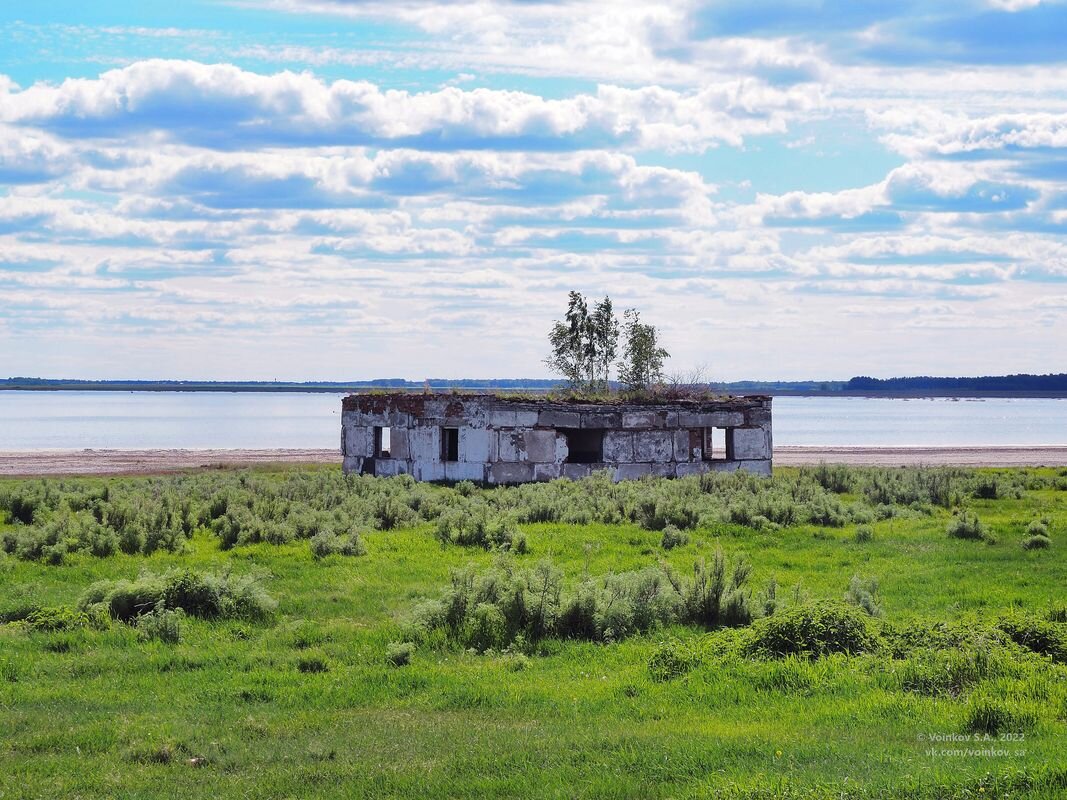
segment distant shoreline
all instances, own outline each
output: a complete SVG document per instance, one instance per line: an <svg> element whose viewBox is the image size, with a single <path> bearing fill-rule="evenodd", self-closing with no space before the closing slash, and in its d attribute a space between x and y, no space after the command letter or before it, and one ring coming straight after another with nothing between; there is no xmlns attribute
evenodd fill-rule
<svg viewBox="0 0 1067 800"><path fill-rule="evenodd" d="M216 385L118 384L54 385L0 385L0 392L90 392L113 393L201 393L266 394L277 393L300 394L343 394L373 391L398 391L417 392L422 390L410 387L391 387L352 385L248 385L222 384ZM1035 391L951 390L917 390L907 391L885 390L804 390L767 388L747 390L743 392L722 390L730 395L756 394L774 397L828 397L882 399L975 399L990 398L1013 399L1067 399L1067 390ZM515 392L533 394L545 393L551 390L538 387L490 387L455 387L458 392ZM453 387L434 386L435 391L447 391Z"/></svg>
<svg viewBox="0 0 1067 800"><path fill-rule="evenodd" d="M319 464L340 465L341 458L338 449L221 449L73 450L0 451L0 477L22 477L100 475L145 475L201 469L280 465ZM797 446L775 447L774 466L797 466L836 463L860 466L943 466L1002 467L1067 466L1067 445L1057 446L911 447L887 447Z"/></svg>

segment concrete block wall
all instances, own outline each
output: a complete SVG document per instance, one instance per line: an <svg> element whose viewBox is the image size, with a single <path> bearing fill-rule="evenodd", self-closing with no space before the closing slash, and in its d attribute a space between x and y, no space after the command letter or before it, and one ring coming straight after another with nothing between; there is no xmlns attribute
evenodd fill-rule
<svg viewBox="0 0 1067 800"><path fill-rule="evenodd" d="M519 401L488 395L394 393L352 395L344 399L342 411L342 452L345 472L384 475L410 474L418 480L470 480L493 484L511 484L565 477L577 479L603 469L612 470L617 481L652 475L671 477L741 469L768 476L772 469L771 398L763 396L736 397L713 401L620 405ZM725 429L726 451L707 454L707 429ZM389 453L376 453L376 428L389 428ZM445 436L456 435L456 460L445 459ZM586 459L599 440L599 461L576 463L575 459Z"/></svg>

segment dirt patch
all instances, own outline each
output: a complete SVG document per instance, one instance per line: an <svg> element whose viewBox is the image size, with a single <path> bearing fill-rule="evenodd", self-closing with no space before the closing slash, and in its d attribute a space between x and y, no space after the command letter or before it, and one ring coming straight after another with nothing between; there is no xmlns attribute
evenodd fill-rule
<svg viewBox="0 0 1067 800"><path fill-rule="evenodd" d="M0 476L91 475L153 474L206 468L256 466L275 464L314 463L341 464L340 450L322 449L286 449L238 450L229 449L185 450L154 449L150 450L81 450L59 451L0 451Z"/></svg>
<svg viewBox="0 0 1067 800"><path fill-rule="evenodd" d="M275 464L341 464L340 451L330 449L248 449L176 450L139 450L0 451L0 476L38 476L152 474L210 468L234 468ZM794 447L775 447L773 463L777 466L815 465L821 462L874 466L968 466L972 467L1067 466L1067 446L1001 447Z"/></svg>

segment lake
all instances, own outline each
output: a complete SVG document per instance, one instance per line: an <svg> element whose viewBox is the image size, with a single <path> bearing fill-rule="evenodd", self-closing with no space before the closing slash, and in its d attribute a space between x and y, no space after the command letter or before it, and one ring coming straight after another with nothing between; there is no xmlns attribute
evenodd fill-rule
<svg viewBox="0 0 1067 800"><path fill-rule="evenodd" d="M279 393L85 392L48 392L0 391L0 450L74 449L229 448L334 448L339 446L341 394ZM775 445L873 446L1067 445L1067 400L1042 398L914 399L843 397L780 397L773 400Z"/></svg>

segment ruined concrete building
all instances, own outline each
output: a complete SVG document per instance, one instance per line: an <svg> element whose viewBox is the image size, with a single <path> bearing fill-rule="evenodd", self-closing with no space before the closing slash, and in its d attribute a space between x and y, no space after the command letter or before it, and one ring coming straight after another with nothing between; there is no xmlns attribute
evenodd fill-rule
<svg viewBox="0 0 1067 800"><path fill-rule="evenodd" d="M469 480L499 485L561 478L579 478L601 469L612 469L616 481L648 475L675 476L741 469L768 476L772 467L771 398L764 396L641 404L617 404L519 400L490 395L467 395L398 393L350 395L342 401L342 451L344 472L389 476L408 473L418 480Z"/></svg>

